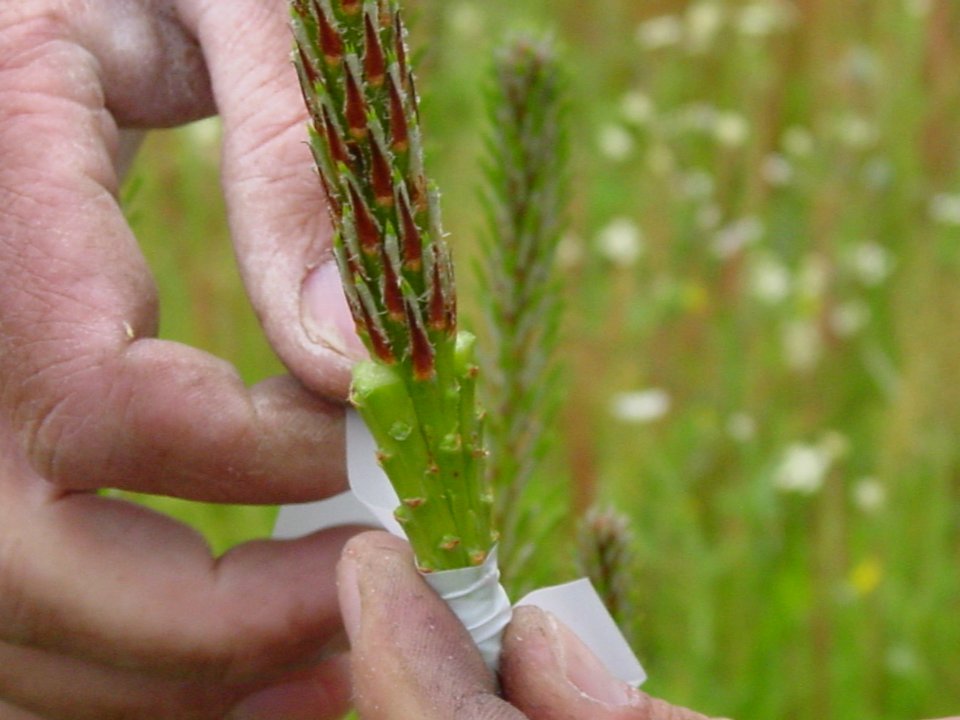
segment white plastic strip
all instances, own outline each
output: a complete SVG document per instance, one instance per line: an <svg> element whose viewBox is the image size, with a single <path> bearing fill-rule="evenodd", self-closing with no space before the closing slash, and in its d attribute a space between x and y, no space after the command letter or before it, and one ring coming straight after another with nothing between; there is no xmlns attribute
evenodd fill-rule
<svg viewBox="0 0 960 720"><path fill-rule="evenodd" d="M367 524L381 527L399 537L405 537L392 511L399 503L396 494L376 460L375 442L358 414L350 410L347 415L347 467L350 491L321 502L281 507L274 531L274 538L295 538L326 528L349 524ZM646 678L643 669L591 584L586 578L567 584L536 590L520 600L517 605L534 605L550 612L574 631L616 677L638 687ZM510 602L500 582L495 550L482 566L424 574L424 578L446 601L471 634L489 667L497 669L502 633L511 616Z"/></svg>
<svg viewBox="0 0 960 720"><path fill-rule="evenodd" d="M488 666L495 671L498 667L503 632L512 615L512 609L508 596L499 581L500 574L497 562L497 555L495 547L481 566L423 574L424 578L450 607L467 629Z"/></svg>
<svg viewBox="0 0 960 720"><path fill-rule="evenodd" d="M551 613L559 619L579 637L617 677L635 687L639 686L648 678L639 661L589 579L582 578L568 583L535 590L529 593L516 603L515 607L532 605Z"/></svg>

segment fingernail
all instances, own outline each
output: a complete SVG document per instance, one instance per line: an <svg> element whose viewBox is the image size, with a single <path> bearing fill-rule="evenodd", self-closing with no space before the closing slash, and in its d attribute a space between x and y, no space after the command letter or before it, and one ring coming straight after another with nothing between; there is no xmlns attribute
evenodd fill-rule
<svg viewBox="0 0 960 720"><path fill-rule="evenodd" d="M332 260L327 260L319 265L310 272L304 281L301 290L301 321L308 336L315 343L326 346L338 353L354 360L364 359L368 355L356 332L355 327L342 287L336 263Z"/></svg>
<svg viewBox="0 0 960 720"><path fill-rule="evenodd" d="M633 688L612 675L607 669L573 632L558 622L552 614L546 613L550 630L553 649L566 679L584 695L597 702L612 706L627 706L634 700L635 692Z"/></svg>
<svg viewBox="0 0 960 720"><path fill-rule="evenodd" d="M361 618L361 604L357 563L352 551L348 548L342 557L338 569L338 589L342 620L351 644L355 644L359 638Z"/></svg>

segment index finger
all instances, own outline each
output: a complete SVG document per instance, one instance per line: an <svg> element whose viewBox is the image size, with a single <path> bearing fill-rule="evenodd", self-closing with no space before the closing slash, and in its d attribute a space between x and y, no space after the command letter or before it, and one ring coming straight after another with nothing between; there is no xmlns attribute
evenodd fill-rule
<svg viewBox="0 0 960 720"><path fill-rule="evenodd" d="M316 498L343 485L342 411L336 403L320 401L293 380L270 381L248 391L231 365L189 347L152 339L156 326L156 298L150 273L117 204L113 156L116 146L116 123L106 105L104 67L61 13L28 11L40 1L0 12L0 273L0 400L29 458L45 477L69 489L111 486L216 501L282 502Z"/></svg>

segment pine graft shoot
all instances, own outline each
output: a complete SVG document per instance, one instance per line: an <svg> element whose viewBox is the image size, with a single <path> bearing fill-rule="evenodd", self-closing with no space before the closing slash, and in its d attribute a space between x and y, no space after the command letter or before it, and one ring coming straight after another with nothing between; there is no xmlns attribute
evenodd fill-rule
<svg viewBox="0 0 960 720"><path fill-rule="evenodd" d="M469 333L458 331L453 265L443 237L438 192L424 172L416 86L406 45L405 30L396 0L291 0L295 45L294 60L310 118L310 143L334 224L334 251L353 319L371 358L354 369L351 399L377 441L380 462L402 501L395 514L411 542L421 569L426 572L482 564L497 539L491 523L492 494L485 480L482 419L476 405L475 341Z"/></svg>

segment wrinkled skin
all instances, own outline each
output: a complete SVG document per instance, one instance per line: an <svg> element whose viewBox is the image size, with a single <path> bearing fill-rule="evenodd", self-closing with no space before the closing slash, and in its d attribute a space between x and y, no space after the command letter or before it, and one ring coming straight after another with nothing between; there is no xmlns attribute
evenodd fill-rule
<svg viewBox="0 0 960 720"><path fill-rule="evenodd" d="M215 561L199 535L165 517L91 493L104 486L212 501L277 503L320 498L344 487L342 405L349 377L347 321L329 252L330 230L312 174L296 80L288 61L289 41L284 3L278 0L18 0L0 5L0 718L218 718L249 693L291 679L313 684L310 718L338 717L350 700L333 572L348 530L333 531L294 542L252 542ZM246 389L231 365L188 346L156 340L157 305L153 280L117 204L118 167L128 160L139 129L177 125L218 111L224 120L223 185L239 266L267 336L293 374Z"/></svg>
<svg viewBox="0 0 960 720"><path fill-rule="evenodd" d="M339 568L340 597L351 645L357 707L362 718L373 720L449 720L652 720L708 720L705 716L654 699L614 679L573 634L541 610L531 607L518 608L505 634L500 677L505 700L496 695L494 679L462 626L416 572L408 545L394 537L379 532L362 534L349 542Z"/></svg>

